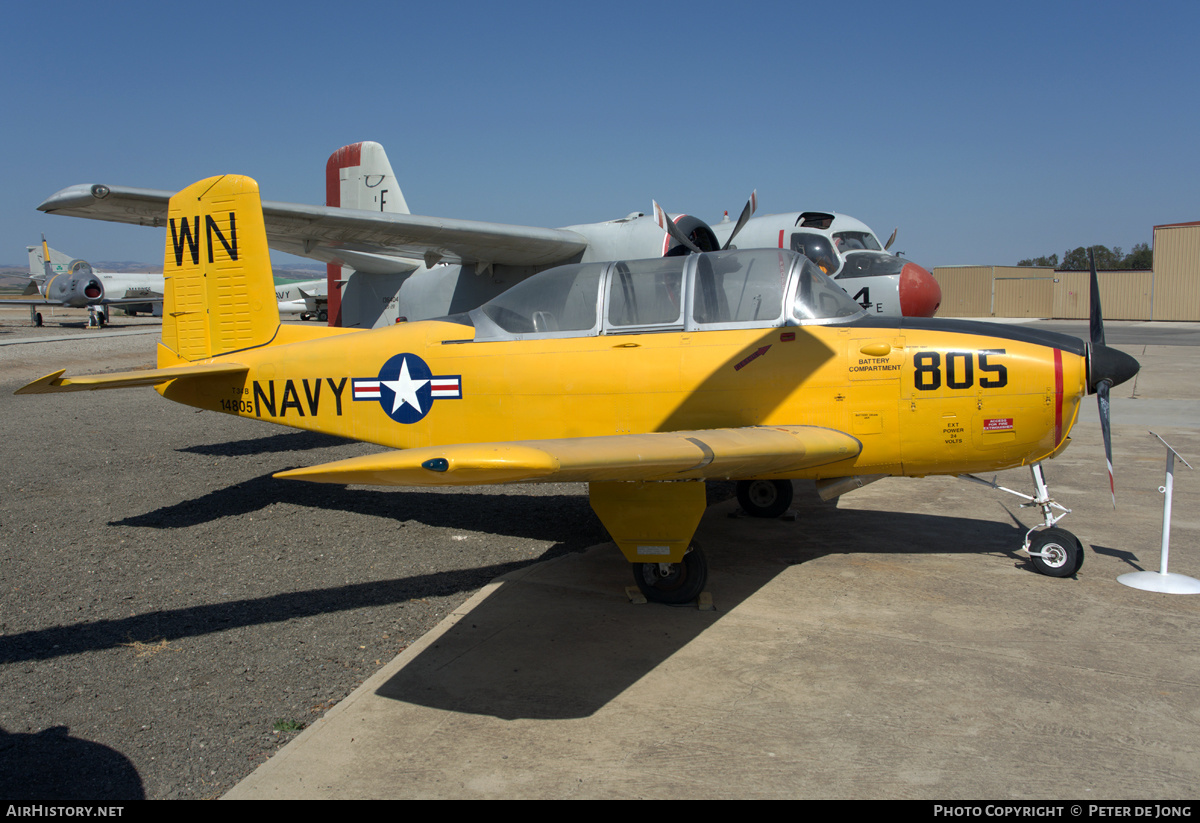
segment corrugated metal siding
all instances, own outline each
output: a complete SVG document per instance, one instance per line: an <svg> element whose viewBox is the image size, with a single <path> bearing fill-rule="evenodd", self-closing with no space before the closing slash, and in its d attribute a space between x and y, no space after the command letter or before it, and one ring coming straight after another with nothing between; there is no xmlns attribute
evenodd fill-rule
<svg viewBox="0 0 1200 823"><path fill-rule="evenodd" d="M1063 319L1087 319L1089 315L1089 288L1090 274L1086 272L1057 271L1058 281L1055 285L1052 312L1051 317Z"/></svg>
<svg viewBox="0 0 1200 823"><path fill-rule="evenodd" d="M1153 320L1200 320L1200 225L1171 227L1156 227L1154 234L1154 261L1155 273L1153 307Z"/></svg>
<svg viewBox="0 0 1200 823"><path fill-rule="evenodd" d="M943 301L937 315L948 317L1048 317L1085 320L1089 315L1089 272L1056 271L1042 268L989 266L936 267L932 272L942 289ZM1125 271L1099 272L1099 279L1104 316L1116 320L1157 320L1200 321L1200 223L1156 227L1154 233L1154 271Z"/></svg>
<svg viewBox="0 0 1200 823"><path fill-rule="evenodd" d="M994 314L998 317L1048 317L1052 311L1055 273L1053 269L1028 267L999 267L994 267Z"/></svg>
<svg viewBox="0 0 1200 823"><path fill-rule="evenodd" d="M993 266L956 266L935 268L932 273L942 291L942 303L936 315L944 317L986 317L991 315L992 287Z"/></svg>
<svg viewBox="0 0 1200 823"><path fill-rule="evenodd" d="M1105 318L1116 320L1150 320L1154 274L1148 271L1109 271L1098 273L1102 306ZM1059 280L1055 285L1054 294L1053 317L1065 319L1088 319L1090 312L1090 272L1057 272Z"/></svg>

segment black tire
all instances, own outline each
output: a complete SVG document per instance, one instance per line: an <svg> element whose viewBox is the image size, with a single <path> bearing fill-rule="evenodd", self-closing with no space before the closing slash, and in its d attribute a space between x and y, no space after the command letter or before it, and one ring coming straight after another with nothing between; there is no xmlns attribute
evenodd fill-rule
<svg viewBox="0 0 1200 823"><path fill-rule="evenodd" d="M1063 578L1075 575L1082 566L1084 559L1084 551L1081 543L1074 535L1064 529L1052 528L1037 532L1032 536L1029 549L1031 562L1036 571L1047 576Z"/></svg>
<svg viewBox="0 0 1200 823"><path fill-rule="evenodd" d="M792 504L794 494L791 480L739 480L736 488L738 501L744 511L751 516L763 518L776 518L784 514Z"/></svg>
<svg viewBox="0 0 1200 823"><path fill-rule="evenodd" d="M35 324L38 328L43 326L43 315L39 312L35 314Z"/></svg>
<svg viewBox="0 0 1200 823"><path fill-rule="evenodd" d="M320 322L328 322L328 314L326 310L320 310L317 315L317 320Z"/></svg>
<svg viewBox="0 0 1200 823"><path fill-rule="evenodd" d="M636 583L648 601L671 605L687 604L697 599L705 587L708 573L707 561L701 549L693 542L681 563L668 564L650 563L633 563L633 572Z"/></svg>

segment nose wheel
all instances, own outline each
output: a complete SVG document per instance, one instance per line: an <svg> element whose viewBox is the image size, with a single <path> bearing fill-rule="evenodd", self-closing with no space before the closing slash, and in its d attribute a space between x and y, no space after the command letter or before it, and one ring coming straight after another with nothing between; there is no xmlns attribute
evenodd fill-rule
<svg viewBox="0 0 1200 823"><path fill-rule="evenodd" d="M632 567L636 584L648 601L672 605L682 605L696 600L703 591L707 580L708 568L706 558L697 544L692 542L680 563L633 563Z"/></svg>
<svg viewBox="0 0 1200 823"><path fill-rule="evenodd" d="M1040 573L1053 577L1068 577L1074 575L1081 568L1085 556L1081 542L1072 533L1060 528L1049 528L1030 535L1030 543L1027 550L1034 568Z"/></svg>

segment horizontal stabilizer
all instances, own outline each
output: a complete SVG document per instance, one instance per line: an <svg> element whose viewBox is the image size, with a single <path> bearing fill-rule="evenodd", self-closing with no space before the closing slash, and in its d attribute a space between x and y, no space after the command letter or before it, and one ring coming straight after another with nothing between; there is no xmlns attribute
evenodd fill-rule
<svg viewBox="0 0 1200 823"><path fill-rule="evenodd" d="M535 481L650 481L756 477L787 474L857 456L862 444L852 436L830 429L806 426L781 426L656 433L499 443L464 444L393 451L278 473L275 477L341 484L421 486L465 485Z"/></svg>
<svg viewBox="0 0 1200 823"><path fill-rule="evenodd" d="M59 370L41 378L17 390L14 394L35 394L152 386L172 380L242 373L248 372L248 367L234 363L212 363L206 364L103 374L67 378L61 377L66 370Z"/></svg>

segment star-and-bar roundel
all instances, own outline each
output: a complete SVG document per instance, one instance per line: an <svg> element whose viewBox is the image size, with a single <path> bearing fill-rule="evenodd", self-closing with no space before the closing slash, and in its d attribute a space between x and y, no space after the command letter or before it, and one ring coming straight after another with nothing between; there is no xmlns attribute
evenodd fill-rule
<svg viewBox="0 0 1200 823"><path fill-rule="evenodd" d="M418 422L428 414L436 399L462 399L461 375L434 376L426 363L415 354L403 353L390 358L382 367L377 378L353 378L353 400L358 401L377 401L390 418L402 424L410 424Z"/></svg>

